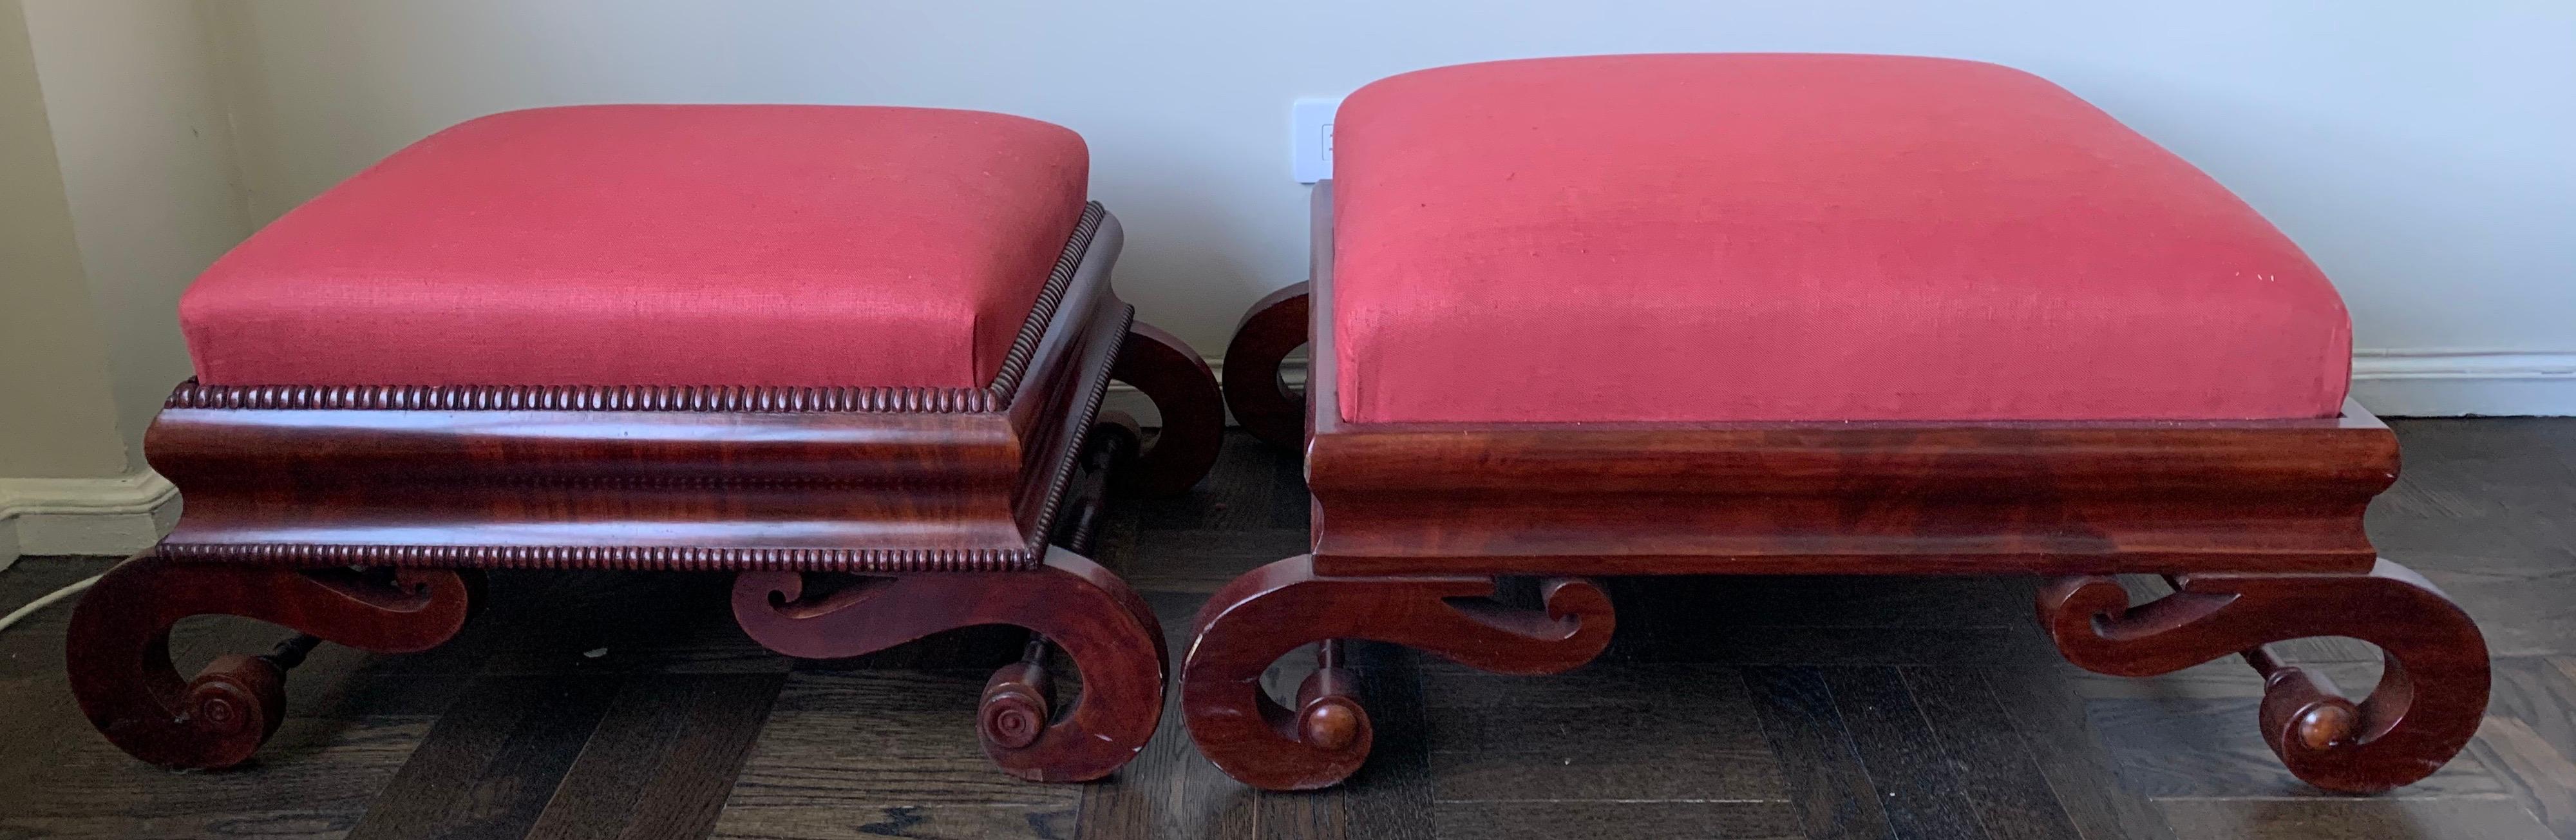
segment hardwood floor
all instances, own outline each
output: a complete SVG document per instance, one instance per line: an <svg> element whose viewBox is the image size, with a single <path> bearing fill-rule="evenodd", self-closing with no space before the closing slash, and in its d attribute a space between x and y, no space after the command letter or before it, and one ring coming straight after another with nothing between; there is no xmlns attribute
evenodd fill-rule
<svg viewBox="0 0 2576 840"><path fill-rule="evenodd" d="M1377 644L1352 650L1378 732L1374 758L1347 786L1316 794L1260 794L1228 780L1192 750L1175 712L1136 762L1102 784L1023 784L988 766L970 723L988 669L1017 655L1011 634L972 629L854 661L795 663L758 649L731 624L723 575L496 573L491 606L449 646L416 656L378 657L327 646L292 675L286 727L250 765L225 772L170 774L125 758L82 722L62 678L63 608L0 634L0 837L501 838L1183 837L1272 838L2471 838L2576 840L2576 420L2396 420L2405 448L2405 476L2372 510L2371 533L2385 553L2422 571L2477 615L2497 656L2494 704L2476 743L2439 775L2379 798L2330 797L2296 783L2258 742L2252 717L2260 683L2231 660L2148 681L2101 677L2064 665L2031 622L2032 579L1710 578L1614 581L1621 632L1601 661L1563 677L1498 677ZM1214 479L1187 498L1123 503L1105 525L1100 558L1148 595L1179 652L1199 601L1234 574L1302 549L1307 508L1292 454L1231 436ZM218 650L263 650L279 631L244 621L194 619L173 642L186 672ZM105 567L95 559L28 559L0 577L0 605L13 605ZM2356 642L2323 639L2290 647L2350 687L2375 679L2376 654ZM1271 676L1281 692L1302 678L1294 656Z"/></svg>

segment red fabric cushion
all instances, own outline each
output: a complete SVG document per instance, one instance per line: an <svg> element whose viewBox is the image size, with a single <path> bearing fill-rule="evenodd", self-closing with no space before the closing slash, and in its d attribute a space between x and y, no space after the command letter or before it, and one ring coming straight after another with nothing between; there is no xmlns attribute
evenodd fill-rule
<svg viewBox="0 0 2576 840"><path fill-rule="evenodd" d="M1953 420L2318 417L2337 414L2349 373L2349 320L2335 290L2295 245L2215 181L2070 93L2023 71L1965 61L1880 55L1625 55L1513 61L1440 68L1382 79L1347 98L1336 119L1334 322L1342 418L1362 422Z"/></svg>
<svg viewBox="0 0 2576 840"><path fill-rule="evenodd" d="M971 111L848 106L618 105L551 108L503 113L459 124L404 149L277 220L215 263L183 296L180 316L201 381L209 384L983 386L994 376L1081 214L1087 177L1087 149L1073 131L1030 119Z"/></svg>

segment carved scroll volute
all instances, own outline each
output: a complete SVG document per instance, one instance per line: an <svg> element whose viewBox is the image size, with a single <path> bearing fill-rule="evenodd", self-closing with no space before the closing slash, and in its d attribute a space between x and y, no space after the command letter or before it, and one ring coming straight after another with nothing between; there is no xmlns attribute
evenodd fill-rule
<svg viewBox="0 0 2576 840"><path fill-rule="evenodd" d="M2239 653L2264 676L2266 687L2259 721L2268 745L2301 780L2328 790L2373 793L2416 782L2442 766L2474 736L2489 697L2490 675L2484 640L2469 616L2427 581L2402 566L2383 560L2368 574L2192 575L2177 577L2175 593L2133 608L2120 584L2108 577L2066 577L2043 588L2038 602L2041 620L2068 661L2090 670L2121 676L2150 676L2173 671ZM2386 669L2376 689L2358 702L2341 695L2323 675L2278 662L2261 646L2293 638L2342 635L2374 644L2382 649Z"/></svg>
<svg viewBox="0 0 2576 840"><path fill-rule="evenodd" d="M1359 768L1370 752L1373 728L1349 690L1351 678L1330 663L1300 690L1295 710L1278 703L1261 688L1261 676L1273 662L1306 643L1337 639L1364 639L1407 645L1485 670L1511 674L1554 674L1589 662L1603 650L1615 626L1609 598L1596 584L1580 578L1552 579L1542 586L1542 609L1515 608L1493 601L1494 580L1481 577L1328 578L1314 575L1310 556L1279 561L1236 579L1210 600L1197 617L1198 632L1183 667L1183 707L1193 737L1206 757L1237 779L1264 789L1313 789L1337 783Z"/></svg>

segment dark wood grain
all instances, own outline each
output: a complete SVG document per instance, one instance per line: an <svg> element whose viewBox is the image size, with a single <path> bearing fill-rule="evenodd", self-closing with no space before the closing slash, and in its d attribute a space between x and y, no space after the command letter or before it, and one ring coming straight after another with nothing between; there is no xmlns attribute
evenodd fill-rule
<svg viewBox="0 0 2576 840"><path fill-rule="evenodd" d="M1927 713L1919 707L1896 668L1827 668L1822 673L1840 719L1848 730L1873 788L1882 794L1880 804L1897 838L1971 838L1985 836L1970 802L1963 779L1943 750L1942 740L1931 731Z"/></svg>
<svg viewBox="0 0 2576 840"><path fill-rule="evenodd" d="M1487 674L1436 662L1427 669L1426 692L1432 781L1444 801L1535 801L1590 800L1632 802L1788 801L1787 783L1742 680L1733 669L1683 664L1647 666L1596 663L1556 678L1530 679Z"/></svg>
<svg viewBox="0 0 2576 840"><path fill-rule="evenodd" d="M707 837L785 679L781 674L691 675L627 680L525 836L531 840L651 840Z"/></svg>
<svg viewBox="0 0 2576 840"><path fill-rule="evenodd" d="M2106 748L2086 709L2086 701L2065 680L2055 679L2043 663L2016 668L1977 669L1980 676L2009 716L2009 723L2045 780L2058 812L2088 840L2178 840L2147 796L2121 782L2118 758Z"/></svg>
<svg viewBox="0 0 2576 840"><path fill-rule="evenodd" d="M1908 694L1945 759L1937 770L1955 786L1986 835L1997 840L2084 840L2081 832L2065 814L2026 743L2018 736L2005 709L1999 704L1982 677L1973 671L1920 668L1897 668Z"/></svg>
<svg viewBox="0 0 2576 840"><path fill-rule="evenodd" d="M2363 509L2394 473L2395 438L2355 406L2344 420L2222 426L1897 426L1882 424L1783 424L1614 429L1595 426L1392 429L1345 424L1318 428L1309 449L1310 482L1323 523L1316 540L1319 567L1333 574L1781 574L1785 573L1978 574L2219 570L2363 570L2375 555L2361 528Z"/></svg>
<svg viewBox="0 0 2576 840"><path fill-rule="evenodd" d="M396 838L523 838L550 803L563 775L573 765L617 693L618 681L570 676L492 678L479 683L441 719L387 787L393 794L377 799L347 836L351 840L392 840Z"/></svg>
<svg viewBox="0 0 2576 840"><path fill-rule="evenodd" d="M1779 802L1654 802L1633 804L1597 802L1443 802L1434 815L1440 837L1506 840L1627 840L1631 838L1743 838L1747 840L1804 840L1810 836L1800 830L1795 812Z"/></svg>
<svg viewBox="0 0 2576 840"><path fill-rule="evenodd" d="M1787 772L1787 792L1806 836L1819 840L1875 840L1895 837L1886 810L1845 724L1822 672L1811 667L1755 667L1743 671L1766 737Z"/></svg>
<svg viewBox="0 0 2576 840"><path fill-rule="evenodd" d="M2497 680L2494 707L2473 747L2482 762L2499 772L2499 778L2531 813L2560 838L2576 837L2576 657L2523 657L2496 661Z"/></svg>
<svg viewBox="0 0 2576 840"><path fill-rule="evenodd" d="M790 673L726 801L711 836L722 838L991 837L1069 837L1084 787L1027 782L994 771L962 709L974 708L990 669L909 668Z"/></svg>
<svg viewBox="0 0 2576 840"><path fill-rule="evenodd" d="M2453 840L2552 840L2552 835L2524 811L2503 800L2430 800L2396 799L2352 801L2290 800L2184 800L2170 800L2162 806L2178 834L2185 837L2220 837L2241 840Z"/></svg>
<svg viewBox="0 0 2576 840"><path fill-rule="evenodd" d="M433 725L429 717L394 715L354 719L292 718L281 727L268 750L298 757L290 762L253 761L219 773L176 774L140 762L90 735L74 716L60 732L83 739L52 755L41 777L0 789L0 838L96 838L100 840L206 840L210 838L259 838L344 837L382 795ZM24 715L28 705L0 690L0 699ZM12 741L11 750L32 746L24 741Z"/></svg>

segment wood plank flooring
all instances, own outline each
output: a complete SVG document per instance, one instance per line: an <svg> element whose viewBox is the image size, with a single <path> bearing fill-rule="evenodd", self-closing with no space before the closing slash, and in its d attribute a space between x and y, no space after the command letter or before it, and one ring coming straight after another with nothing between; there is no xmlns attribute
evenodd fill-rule
<svg viewBox="0 0 2576 840"><path fill-rule="evenodd" d="M1374 760L1346 787L1314 794L1261 794L1232 782L1195 754L1174 711L1136 763L1098 785L1034 785L1004 777L984 763L969 718L986 672L1017 654L1011 633L972 629L859 660L796 663L761 651L731 625L723 575L496 573L491 606L448 647L409 657L378 657L327 646L290 678L290 719L251 765L222 772L168 773L131 761L94 735L73 706L62 677L63 608L0 634L0 838L857 838L861 837L1200 838L2118 838L2467 838L2576 840L2576 420L2400 420L2406 473L2372 510L2372 535L2387 555L2423 571L2478 616L2498 658L2493 709L2472 748L2434 778L2379 798L2332 797L2298 785L2257 741L2252 722L2260 682L2232 661L2145 681L2096 676L2063 664L2030 622L2032 579L1753 578L1613 581L1621 632L1601 661L1562 677L1500 678L1382 644L1353 648L1378 733ZM1231 575L1302 549L1307 508L1293 455L1234 436L1213 479L1187 498L1123 502L1104 525L1100 558L1148 595L1181 653L1191 611ZM188 622L174 644L185 670L223 650L264 650L278 630L228 618ZM0 577L0 605L13 605L105 567L101 559L29 558ZM2294 659L2324 665L2345 686L2375 680L2375 652L2345 639L2293 644ZM1270 676L1284 690L1306 665L1293 656Z"/></svg>

